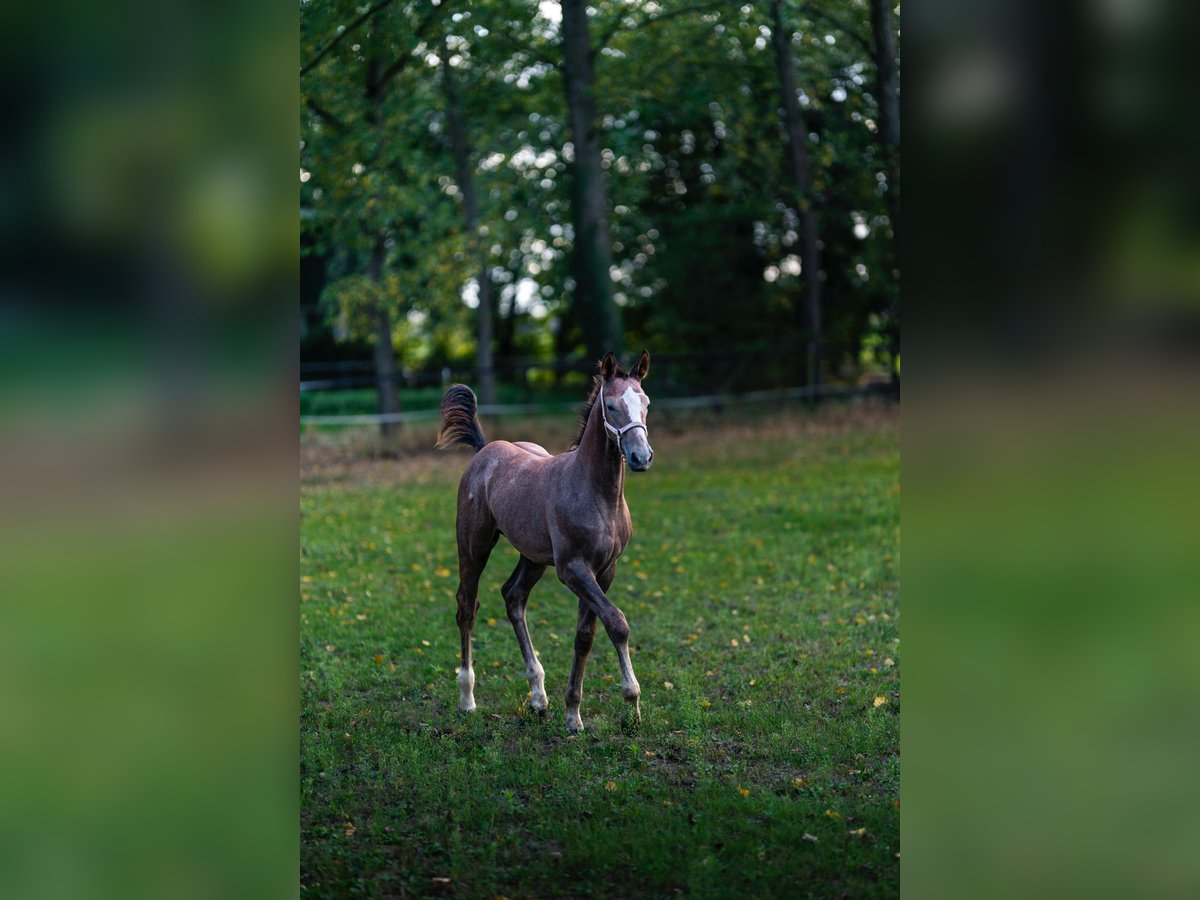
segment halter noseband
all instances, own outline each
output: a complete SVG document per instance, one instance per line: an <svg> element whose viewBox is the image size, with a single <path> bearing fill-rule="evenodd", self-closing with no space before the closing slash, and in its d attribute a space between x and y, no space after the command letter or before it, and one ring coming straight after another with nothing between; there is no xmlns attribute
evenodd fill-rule
<svg viewBox="0 0 1200 900"><path fill-rule="evenodd" d="M607 421L603 391L605 382L602 382L601 389L599 395L599 404L601 409L602 421L605 429L616 437L617 446L619 451L624 452L621 443L621 436L625 433L635 428L641 428L648 433L647 425L639 421L634 420L619 428L612 425Z"/></svg>

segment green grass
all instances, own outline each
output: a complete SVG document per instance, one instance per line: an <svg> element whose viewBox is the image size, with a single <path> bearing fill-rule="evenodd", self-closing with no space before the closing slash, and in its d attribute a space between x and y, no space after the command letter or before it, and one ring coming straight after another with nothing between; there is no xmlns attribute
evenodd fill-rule
<svg viewBox="0 0 1200 900"><path fill-rule="evenodd" d="M378 397L375 387L349 389L308 391L300 394L300 415L370 415L378 412ZM557 390L547 388L532 390L508 383L498 383L496 387L496 402L500 404L552 403L566 403L579 404L582 400L580 387L565 387ZM401 408L406 411L412 412L438 409L445 391L439 386L404 388L400 391Z"/></svg>
<svg viewBox="0 0 1200 900"><path fill-rule="evenodd" d="M561 698L571 660L576 601L550 572L532 595L527 618L546 673L551 712L544 720L527 710L528 686L498 588L516 563L516 553L502 540L484 576L475 641L476 713L456 711L454 489L467 457L455 454L308 468L302 493L301 690L302 887L306 895L798 897L895 896L899 890L899 427L892 410L851 407L684 434L655 433L656 467L626 482L636 532L609 594L631 622L634 665L643 689L641 726L626 730L615 653L601 630L589 663L582 710L586 733L567 736Z"/></svg>

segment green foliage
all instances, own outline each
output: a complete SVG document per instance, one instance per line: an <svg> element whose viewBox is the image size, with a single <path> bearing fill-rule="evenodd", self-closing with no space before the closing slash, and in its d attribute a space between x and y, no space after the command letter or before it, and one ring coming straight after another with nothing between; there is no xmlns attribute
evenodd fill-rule
<svg viewBox="0 0 1200 900"><path fill-rule="evenodd" d="M471 355L473 316L459 298L475 271L472 240L479 240L496 286L499 356L579 351L583 344L571 306L571 179L558 24L543 17L539 5L495 0L481 3L393 3L349 33L302 78L302 197L318 252L334 254L334 279L365 274L374 240L387 241L385 299L398 323L412 309L424 315L403 347L407 363ZM591 5L598 113L608 185L615 299L622 306L628 344L659 351L801 337L797 226L784 200L790 196L766 4L697 4L679 0L642 4L599 0ZM891 233L889 194L896 179L879 146L868 6L824 1L813 4L785 3L808 129L825 269L825 339L836 347L829 364L857 366L860 344L873 336L898 337L898 265ZM471 146L480 225L478 235L463 234L461 196L446 136L446 103L439 72L452 65ZM361 9L345 1L302 6L302 59L311 60ZM338 288L331 316L352 316L365 296L351 285ZM397 70L381 93L368 91L372 61ZM455 341L434 334L435 324L454 331Z"/></svg>
<svg viewBox="0 0 1200 900"><path fill-rule="evenodd" d="M659 460L649 474L628 479L627 493L637 531L610 593L631 621L633 661L643 688L643 725L624 731L616 656L602 633L596 640L584 689L584 735L566 736L561 697L571 660L576 602L550 573L534 591L527 617L546 672L552 712L543 720L529 712L520 656L498 590L517 558L502 541L483 577L475 639L477 713L466 717L455 709L458 636L455 620L454 494L466 458L456 454L381 465L368 479L311 481L303 491L300 584L302 881L309 896L424 894L535 896L896 896L899 880L898 420L893 412L841 409L811 421L759 420L755 439L742 428L674 438L663 428L654 437Z"/></svg>
<svg viewBox="0 0 1200 900"><path fill-rule="evenodd" d="M370 312L387 297L384 286L364 274L351 274L328 285L322 294L321 301L331 318L337 322L347 338L352 340L369 341L373 336L373 324Z"/></svg>

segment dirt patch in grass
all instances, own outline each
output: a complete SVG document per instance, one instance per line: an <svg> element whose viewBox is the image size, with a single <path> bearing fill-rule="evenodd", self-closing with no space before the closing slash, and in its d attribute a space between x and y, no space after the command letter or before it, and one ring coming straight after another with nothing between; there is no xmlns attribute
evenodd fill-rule
<svg viewBox="0 0 1200 900"><path fill-rule="evenodd" d="M774 412L729 410L721 414L704 411L656 411L650 420L652 440L657 453L679 454L691 459L735 459L744 454L738 448L759 447L764 443L824 442L840 437L893 434L899 428L900 414L897 404L875 399L830 403L811 411L795 405ZM386 441L372 427L331 434L315 433L305 436L300 445L300 469L302 486L345 484L363 485L424 484L457 479L471 454L468 449L434 450L435 427L420 424ZM575 420L569 416L506 420L503 427L488 430L489 439L529 440L547 447L553 453L564 452L575 433Z"/></svg>

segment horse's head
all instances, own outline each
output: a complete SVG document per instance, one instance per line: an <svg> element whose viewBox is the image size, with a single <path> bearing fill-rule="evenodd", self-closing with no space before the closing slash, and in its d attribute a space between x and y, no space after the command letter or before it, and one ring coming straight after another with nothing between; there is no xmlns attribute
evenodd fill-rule
<svg viewBox="0 0 1200 900"><path fill-rule="evenodd" d="M649 398L642 389L641 383L649 368L649 354L644 350L632 373L627 373L619 366L613 353L609 352L600 362L601 385L598 400L608 438L616 444L631 469L640 472L649 469L653 458L653 451L648 439L646 420Z"/></svg>

